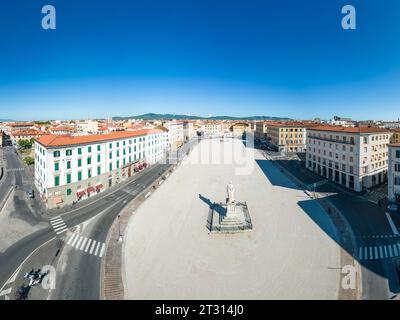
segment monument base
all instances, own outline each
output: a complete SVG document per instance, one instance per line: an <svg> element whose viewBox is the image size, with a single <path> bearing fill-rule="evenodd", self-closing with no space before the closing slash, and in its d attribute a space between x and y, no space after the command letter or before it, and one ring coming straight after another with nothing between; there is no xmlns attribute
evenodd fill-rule
<svg viewBox="0 0 400 320"><path fill-rule="evenodd" d="M227 215L228 208L227 204L223 203L214 203L209 212L209 217L207 223L207 227L211 233L233 233L251 231L253 228L248 208L246 202L235 202L233 205L235 206L234 210L234 214ZM231 204L228 206L233 206Z"/></svg>

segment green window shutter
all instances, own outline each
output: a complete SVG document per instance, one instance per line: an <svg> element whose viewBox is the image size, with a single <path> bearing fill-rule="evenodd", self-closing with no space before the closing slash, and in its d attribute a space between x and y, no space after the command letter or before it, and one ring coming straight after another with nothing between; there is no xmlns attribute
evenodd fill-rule
<svg viewBox="0 0 400 320"><path fill-rule="evenodd" d="M110 163L109 166L109 171L112 171L112 163Z"/></svg>
<svg viewBox="0 0 400 320"><path fill-rule="evenodd" d="M78 167L81 167L82 163L82 159L78 159Z"/></svg>
<svg viewBox="0 0 400 320"><path fill-rule="evenodd" d="M67 169L70 169L71 167L71 161L67 161Z"/></svg>
<svg viewBox="0 0 400 320"><path fill-rule="evenodd" d="M59 164L57 161L54 165L54 169L55 171L59 171Z"/></svg>
<svg viewBox="0 0 400 320"><path fill-rule="evenodd" d="M88 178L91 178L91 169L88 169Z"/></svg>
<svg viewBox="0 0 400 320"><path fill-rule="evenodd" d="M55 176L55 186L59 186L59 176Z"/></svg>
<svg viewBox="0 0 400 320"><path fill-rule="evenodd" d="M97 162L100 162L101 160L101 156L99 154L97 157Z"/></svg>
<svg viewBox="0 0 400 320"><path fill-rule="evenodd" d="M101 148L99 144L97 147L97 151L101 151Z"/></svg>
<svg viewBox="0 0 400 320"><path fill-rule="evenodd" d="M97 175L100 175L101 173L101 168L99 165L97 168Z"/></svg>
<svg viewBox="0 0 400 320"><path fill-rule="evenodd" d="M71 183L71 174L67 174L67 183Z"/></svg>
<svg viewBox="0 0 400 320"><path fill-rule="evenodd" d="M91 157L88 157L87 160L87 164L90 165L91 163Z"/></svg>
<svg viewBox="0 0 400 320"><path fill-rule="evenodd" d="M112 159L112 152L110 152L109 155L109 159Z"/></svg>
<svg viewBox="0 0 400 320"><path fill-rule="evenodd" d="M67 196L71 195L72 194L72 190L71 189L67 189Z"/></svg>
<svg viewBox="0 0 400 320"><path fill-rule="evenodd" d="M90 146L89 145L88 150L89 153L92 152L92 147Z"/></svg>
<svg viewBox="0 0 400 320"><path fill-rule="evenodd" d="M117 160L117 168L119 168L119 160Z"/></svg>
<svg viewBox="0 0 400 320"><path fill-rule="evenodd" d="M82 179L82 172L78 172L78 181L81 181Z"/></svg>
<svg viewBox="0 0 400 320"><path fill-rule="evenodd" d="M82 153L82 148L78 148L78 154L81 155Z"/></svg>

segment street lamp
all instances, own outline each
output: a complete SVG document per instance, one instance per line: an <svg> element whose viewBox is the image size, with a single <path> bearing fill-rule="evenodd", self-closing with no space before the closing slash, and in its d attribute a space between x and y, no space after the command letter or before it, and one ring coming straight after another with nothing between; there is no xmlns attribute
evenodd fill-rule
<svg viewBox="0 0 400 320"><path fill-rule="evenodd" d="M119 236L117 241L120 242L124 241L123 240L123 237L121 233L121 228L120 219L120 215L118 215L118 222Z"/></svg>

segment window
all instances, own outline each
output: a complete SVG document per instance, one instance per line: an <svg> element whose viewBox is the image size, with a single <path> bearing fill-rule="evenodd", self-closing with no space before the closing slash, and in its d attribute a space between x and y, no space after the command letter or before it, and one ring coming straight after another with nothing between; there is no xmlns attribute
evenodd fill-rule
<svg viewBox="0 0 400 320"><path fill-rule="evenodd" d="M72 150L71 149L67 149L66 151L66 155L69 156L73 155L72 154Z"/></svg>
<svg viewBox="0 0 400 320"><path fill-rule="evenodd" d="M112 171L112 163L109 163L109 171Z"/></svg>
<svg viewBox="0 0 400 320"><path fill-rule="evenodd" d="M117 157L119 157L120 153L119 155L119 150L117 150Z"/></svg>
<svg viewBox="0 0 400 320"><path fill-rule="evenodd" d="M91 169L88 169L88 178L91 178Z"/></svg>
<svg viewBox="0 0 400 320"><path fill-rule="evenodd" d="M97 168L97 175L100 175L101 173L101 168L99 165Z"/></svg>
<svg viewBox="0 0 400 320"><path fill-rule="evenodd" d="M88 148L88 152L91 153L92 151L92 147L90 145Z"/></svg>
<svg viewBox="0 0 400 320"><path fill-rule="evenodd" d="M53 154L54 157L60 157L60 151L54 151Z"/></svg>
<svg viewBox="0 0 400 320"><path fill-rule="evenodd" d="M59 176L55 176L55 180L54 184L55 186L59 186Z"/></svg>
<svg viewBox="0 0 400 320"><path fill-rule="evenodd" d="M80 170L78 173L78 181L81 181L82 179L82 173Z"/></svg>
<svg viewBox="0 0 400 320"><path fill-rule="evenodd" d="M67 183L71 183L71 175L69 172L66 177L67 177Z"/></svg>
<svg viewBox="0 0 400 320"><path fill-rule="evenodd" d="M78 148L78 155L81 155L82 153L82 148Z"/></svg>
<svg viewBox="0 0 400 320"><path fill-rule="evenodd" d="M119 168L119 160L117 160L117 168Z"/></svg>
<svg viewBox="0 0 400 320"><path fill-rule="evenodd" d="M72 194L72 190L70 189L71 188L67 189L67 196L71 195Z"/></svg>
<svg viewBox="0 0 400 320"><path fill-rule="evenodd" d="M54 165L54 169L55 171L59 171L59 162L55 162Z"/></svg>
<svg viewBox="0 0 400 320"><path fill-rule="evenodd" d="M82 159L78 159L78 167L81 167L82 165Z"/></svg>
<svg viewBox="0 0 400 320"><path fill-rule="evenodd" d="M67 161L66 163L67 169L71 169L71 161Z"/></svg>
<svg viewBox="0 0 400 320"><path fill-rule="evenodd" d="M117 142L116 146L119 147L119 142Z"/></svg>
<svg viewBox="0 0 400 320"><path fill-rule="evenodd" d="M396 158L400 158L400 150L396 150Z"/></svg>
<svg viewBox="0 0 400 320"><path fill-rule="evenodd" d="M101 146L99 145L97 145L97 151L101 151Z"/></svg>
<svg viewBox="0 0 400 320"><path fill-rule="evenodd" d="M91 157L88 157L87 160L87 164L90 165L91 163Z"/></svg>
<svg viewBox="0 0 400 320"><path fill-rule="evenodd" d="M109 148L112 149L112 143L109 143Z"/></svg>
<svg viewBox="0 0 400 320"><path fill-rule="evenodd" d="M110 152L109 155L109 159L112 159L112 152Z"/></svg>
<svg viewBox="0 0 400 320"><path fill-rule="evenodd" d="M99 154L97 157L97 162L100 162L101 160L101 156Z"/></svg>

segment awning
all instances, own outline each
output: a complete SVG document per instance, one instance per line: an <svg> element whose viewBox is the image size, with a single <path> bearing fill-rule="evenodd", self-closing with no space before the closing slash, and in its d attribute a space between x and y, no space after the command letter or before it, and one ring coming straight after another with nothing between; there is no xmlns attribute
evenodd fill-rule
<svg viewBox="0 0 400 320"><path fill-rule="evenodd" d="M92 187L88 187L87 190L88 193L95 192L95 189Z"/></svg>
<svg viewBox="0 0 400 320"><path fill-rule="evenodd" d="M63 201L61 197L57 196L56 196L52 198L53 203L57 205L58 204L62 203Z"/></svg>
<svg viewBox="0 0 400 320"><path fill-rule="evenodd" d="M78 191L76 194L78 198L80 198L86 194L85 191Z"/></svg>
<svg viewBox="0 0 400 320"><path fill-rule="evenodd" d="M101 184L97 184L96 186L96 190L99 190L103 188L103 185Z"/></svg>

